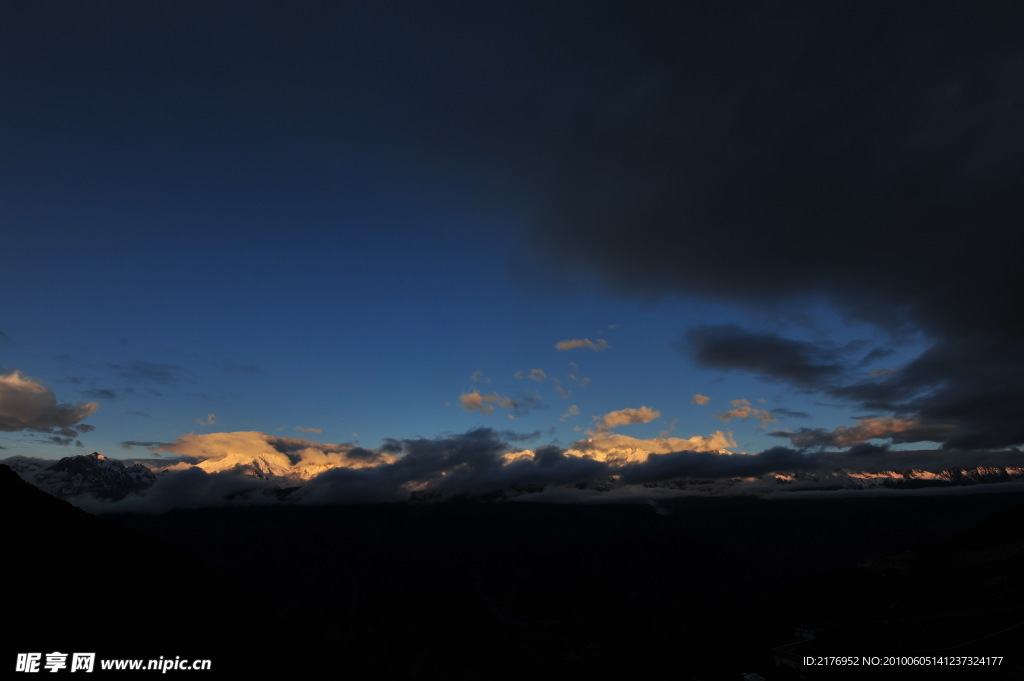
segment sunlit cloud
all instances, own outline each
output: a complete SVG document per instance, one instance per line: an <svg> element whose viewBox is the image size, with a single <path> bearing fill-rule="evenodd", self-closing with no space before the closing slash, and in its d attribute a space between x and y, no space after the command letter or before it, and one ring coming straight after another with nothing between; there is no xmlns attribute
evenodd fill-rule
<svg viewBox="0 0 1024 681"><path fill-rule="evenodd" d="M484 414L490 414L494 412L496 406L509 409L515 409L517 405L516 401L495 393L484 395L477 391L460 395L459 399L463 407L467 411L478 411Z"/></svg>
<svg viewBox="0 0 1024 681"><path fill-rule="evenodd" d="M517 371L514 376L516 379L523 380L528 380L536 382L542 382L546 380L547 376L546 372L540 369L531 369L529 372Z"/></svg>
<svg viewBox="0 0 1024 681"><path fill-rule="evenodd" d="M759 427L764 428L770 423L775 423L777 420L768 410L753 408L748 400L742 399L732 400L731 404L734 408L725 412L717 414L717 418L725 422L735 419L747 420L752 417L757 419L760 423Z"/></svg>
<svg viewBox="0 0 1024 681"><path fill-rule="evenodd" d="M627 408L607 413L601 417L594 417L599 431L609 430L618 427L626 425L648 423L661 416L661 412L646 406L642 406L638 408Z"/></svg>
<svg viewBox="0 0 1024 681"><path fill-rule="evenodd" d="M695 404L702 406L708 404L712 399L708 396L700 394L693 394L691 401Z"/></svg>
<svg viewBox="0 0 1024 681"><path fill-rule="evenodd" d="M597 352L601 352L610 348L610 344L605 339L598 339L596 342L589 339L568 339L557 342L555 346L557 350L566 351L576 349L588 349Z"/></svg>
<svg viewBox="0 0 1024 681"><path fill-rule="evenodd" d="M290 478L309 479L329 469L339 467L358 469L394 461L394 456L385 452L374 452L349 444L327 444L299 438L280 437L254 431L220 433L188 434L169 444L158 445L155 449L186 457L188 461L169 466L167 470L183 470L194 466L211 473L243 469L247 474Z"/></svg>
<svg viewBox="0 0 1024 681"><path fill-rule="evenodd" d="M491 379L484 374L482 370L476 370L470 377L471 382L478 382L491 383Z"/></svg>
<svg viewBox="0 0 1024 681"><path fill-rule="evenodd" d="M581 412L579 406L574 404L569 407L562 415L560 419L561 421L565 421L573 417L578 416Z"/></svg>
<svg viewBox="0 0 1024 681"><path fill-rule="evenodd" d="M66 403L58 404L54 393L37 380L23 375L20 371L15 370L6 374L0 374L0 431L31 431L58 435L66 439L74 437L81 430L75 430L76 424L95 413L99 407L99 403L95 402L70 404Z"/></svg>
<svg viewBox="0 0 1024 681"><path fill-rule="evenodd" d="M689 438L661 437L646 439L639 439L616 433L605 432L596 434L589 438L575 443L566 451L567 455L589 457L601 461L620 465L631 462L645 462L652 454L665 454L682 451L709 452L728 455L729 449L737 446L730 432L716 431L707 437L698 435Z"/></svg>
<svg viewBox="0 0 1024 681"><path fill-rule="evenodd" d="M857 419L857 425L852 427L840 426L831 431L805 428L793 433L787 434L794 446L803 447L849 447L863 443L873 439L890 439L896 443L920 442L925 441L942 442L953 427L947 424L933 424L925 423L918 419L903 419L891 417L869 417Z"/></svg>

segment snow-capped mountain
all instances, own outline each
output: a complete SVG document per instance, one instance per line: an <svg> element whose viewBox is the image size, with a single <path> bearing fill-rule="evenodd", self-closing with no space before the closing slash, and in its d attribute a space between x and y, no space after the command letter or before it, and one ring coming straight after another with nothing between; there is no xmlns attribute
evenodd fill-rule
<svg viewBox="0 0 1024 681"><path fill-rule="evenodd" d="M721 494L758 494L776 491L803 491L814 490L831 491L844 489L863 490L886 488L891 489L911 489L962 486L1024 480L1024 467L1004 467L983 466L972 468L952 468L936 472L918 469L871 471L839 470L823 471L779 472L744 478L679 478L670 480L644 483L646 488L663 488L698 493Z"/></svg>
<svg viewBox="0 0 1024 681"><path fill-rule="evenodd" d="M155 483L156 478L152 471L140 464L125 465L123 462L95 453L63 458L55 463L22 457L13 457L2 461L16 471L22 479L55 496L66 499L84 495L116 501L125 497L129 494L142 492Z"/></svg>
<svg viewBox="0 0 1024 681"><path fill-rule="evenodd" d="M625 485L616 474L593 479L546 484L539 482L496 488L447 490L430 485L406 486L409 500L420 502L445 501L453 496L494 501L551 492L568 502L581 497L594 502L621 496L634 497L648 494L757 495L784 492L955 487L1024 480L1024 467L983 466L972 468L954 468L938 471L919 469L868 471L849 470L778 472L752 477L711 478L680 478ZM151 469L139 463L129 464L94 453L86 456L67 457L55 462L16 456L4 460L22 479L55 496L69 500L90 498L115 502L133 494L142 495L164 475L169 476L192 469L212 475L208 485L196 487L197 494L213 495L206 503L244 503L302 497L303 485L336 465L301 461L297 464L286 457L233 454L192 464L182 462L163 469Z"/></svg>
<svg viewBox="0 0 1024 681"><path fill-rule="evenodd" d="M278 454L257 456L245 455L228 455L220 458L201 461L195 466L209 473L234 472L265 480L278 480L292 483L310 480L325 471L335 467L330 464L318 464L307 462L294 463L285 456Z"/></svg>

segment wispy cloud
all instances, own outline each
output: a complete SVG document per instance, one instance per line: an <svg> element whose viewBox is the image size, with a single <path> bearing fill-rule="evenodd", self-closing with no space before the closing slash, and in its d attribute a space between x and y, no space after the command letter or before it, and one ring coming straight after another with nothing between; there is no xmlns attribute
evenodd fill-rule
<svg viewBox="0 0 1024 681"><path fill-rule="evenodd" d="M514 376L516 379L523 380L528 380L536 382L544 382L547 378L547 373L540 369L531 369L529 372L517 371Z"/></svg>
<svg viewBox="0 0 1024 681"><path fill-rule="evenodd" d="M556 343L555 348L561 351L566 351L576 349L588 349L597 352L603 352L611 347L609 343L603 339L598 339L596 342L589 339L566 339Z"/></svg>
<svg viewBox="0 0 1024 681"><path fill-rule="evenodd" d="M170 364L150 362L143 360L132 360L124 363L110 364L109 368L122 377L132 381L144 381L167 385L176 385L180 379L180 367Z"/></svg>
<svg viewBox="0 0 1024 681"><path fill-rule="evenodd" d="M94 399L116 399L117 395L114 391L107 389L90 389L83 391L83 394Z"/></svg>
<svg viewBox="0 0 1024 681"><path fill-rule="evenodd" d="M214 425L216 422L216 415L213 413L208 413L205 419L197 419L196 423L199 425Z"/></svg>
<svg viewBox="0 0 1024 681"><path fill-rule="evenodd" d="M170 445L171 443L160 441L143 441L127 440L120 443L121 447L127 450L134 448L132 447L157 448L162 448Z"/></svg>
<svg viewBox="0 0 1024 681"><path fill-rule="evenodd" d="M562 415L560 418L561 421L565 421L573 417L578 416L581 412L579 406L574 404L569 407Z"/></svg>
<svg viewBox="0 0 1024 681"><path fill-rule="evenodd" d="M692 403L702 406L708 404L712 399L708 396L700 394L694 394L691 399Z"/></svg>

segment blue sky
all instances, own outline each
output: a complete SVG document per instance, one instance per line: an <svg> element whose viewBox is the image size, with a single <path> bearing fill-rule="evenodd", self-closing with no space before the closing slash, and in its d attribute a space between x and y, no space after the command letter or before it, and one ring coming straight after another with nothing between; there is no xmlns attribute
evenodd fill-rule
<svg viewBox="0 0 1024 681"><path fill-rule="evenodd" d="M271 3L151 6L42 3L13 11L3 39L5 110L0 121L0 218L7 256L0 272L0 374L30 378L63 405L97 403L74 438L20 412L24 391L6 391L0 443L8 454L55 457L96 450L115 456L147 456L140 443L169 443L188 433L255 431L377 448L385 438L433 437L487 426L525 446L570 445L611 411L649 407L661 416L619 429L638 439L732 431L739 452L802 444L791 436L806 428L815 446L850 446L834 432L869 418L890 424L872 441L891 447L1007 448L1024 442L1016 414L1021 334L1015 253L1018 219L1020 81L1010 84L1019 44L989 28L1018 21L993 10L961 23L943 7L916 14L795 4L770 10L751 5L735 15L684 7L669 11L567 3L544 6L397 3L376 9ZM738 399L772 417L723 420ZM575 338L608 346L558 351L555 343ZM463 397L476 392L494 411L467 410Z"/></svg>

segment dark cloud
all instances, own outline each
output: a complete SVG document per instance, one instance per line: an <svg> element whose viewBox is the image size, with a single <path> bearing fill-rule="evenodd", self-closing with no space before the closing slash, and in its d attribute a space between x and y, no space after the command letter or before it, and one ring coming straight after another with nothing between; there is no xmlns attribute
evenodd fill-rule
<svg viewBox="0 0 1024 681"><path fill-rule="evenodd" d="M159 441L138 441L130 440L120 442L120 445L124 448L128 449L135 446L148 448L163 447L169 446L171 443Z"/></svg>
<svg viewBox="0 0 1024 681"><path fill-rule="evenodd" d="M833 383L844 371L844 365L840 360L842 353L829 344L790 340L773 334L752 332L733 325L695 327L688 331L679 346L693 355L698 362L711 368L749 371L769 380L779 380L805 387L820 387Z"/></svg>
<svg viewBox="0 0 1024 681"><path fill-rule="evenodd" d="M891 347L877 347L870 350L866 356L861 360L860 364L863 365L869 364L878 360L892 355L895 351L895 349Z"/></svg>
<svg viewBox="0 0 1024 681"><path fill-rule="evenodd" d="M167 385L176 385L180 380L180 367L171 364L157 363L141 360L131 360L124 363L110 364L109 368L122 377L132 381L152 382Z"/></svg>
<svg viewBox="0 0 1024 681"><path fill-rule="evenodd" d="M209 474L199 468L190 468L179 471L168 471L157 476L157 482L142 495L130 495L115 503L98 500L76 499L85 509L94 512L114 511L135 512L160 512L180 508L198 508L222 505L232 502L250 504L268 504L277 502L277 485L236 472L225 472Z"/></svg>
<svg viewBox="0 0 1024 681"><path fill-rule="evenodd" d="M896 444L924 442L944 442L952 429L949 425L894 418L884 418L866 417L859 420L856 426L840 426L830 431L822 428L802 428L795 432L784 433L794 446L804 448L836 447L843 448L854 446L875 439L887 439Z"/></svg>
<svg viewBox="0 0 1024 681"><path fill-rule="evenodd" d="M381 454L375 451L356 446L347 451L347 456L353 459L366 462L372 462L380 460Z"/></svg>
<svg viewBox="0 0 1024 681"><path fill-rule="evenodd" d="M854 458L859 457L875 456L875 457L887 454L889 450L889 445L878 445L871 443L863 443L851 447L847 452L847 456Z"/></svg>
<svg viewBox="0 0 1024 681"><path fill-rule="evenodd" d="M590 458L567 456L560 448L548 446L538 449L535 456L504 463L502 457L510 448L493 429L482 428L465 433L434 439L412 439L392 441L391 452L401 456L393 463L371 468L356 469L344 468L332 469L313 479L302 491L300 496L304 503L349 503L361 501L394 501L408 499L411 490L428 489L433 493L446 495L483 494L503 489L527 486L537 488L550 484L576 483L608 475L608 465Z"/></svg>
<svg viewBox="0 0 1024 681"><path fill-rule="evenodd" d="M1018 76L1023 54L1024 6L991 4L968 13L956 2L921 5L861 2L710 6L673 4L670 9L588 11L588 26L565 45L565 54L587 54L591 70L569 72L578 79L539 116L548 148L535 239L563 262L574 261L619 293L646 296L686 296L735 301L764 310L823 298L850 317L884 327L896 342L906 331L920 332L932 349L885 380L839 387L842 362L821 345L719 327L690 332L697 357L709 366L746 371L808 389L840 388L854 401L953 425L946 447L997 447L1024 441L1024 344L1024 270L1018 263L1024 242L1024 126L1024 82Z"/></svg>
<svg viewBox="0 0 1024 681"><path fill-rule="evenodd" d="M1024 442L1024 422L1018 417L1024 408L1024 341L1018 338L978 336L964 339L943 338L901 369L872 379L832 390L833 395L858 401L867 408L916 415L920 420L949 426L942 442L946 448L999 448Z"/></svg>
<svg viewBox="0 0 1024 681"><path fill-rule="evenodd" d="M498 432L500 438L508 442L523 442L535 439L541 436L541 431L537 430L528 433L524 433L506 429Z"/></svg>
<svg viewBox="0 0 1024 681"><path fill-rule="evenodd" d="M837 470L841 469L873 472L890 471L923 470L933 472L949 471L958 472L979 468L1006 467L1019 467L1022 453L1016 449L988 450L979 449L954 451L939 449L897 450L885 445L863 443L838 452L825 452L818 455L822 468Z"/></svg>
<svg viewBox="0 0 1024 681"><path fill-rule="evenodd" d="M117 396L114 391L107 389L91 389L83 392L86 396L96 399L115 399Z"/></svg>
<svg viewBox="0 0 1024 681"><path fill-rule="evenodd" d="M618 290L687 293L753 301L771 301L790 295L825 294L861 317L896 325L907 322L955 333L963 330L952 317L982 323L990 330L1020 331L1017 300L988 295L979 311L972 306L982 292L1002 291L1019 276L1010 256L1021 243L1018 194L1024 133L1019 124L1024 87L1015 76L1024 48L1017 39L1023 12L990 6L967 16L950 3L897 8L879 1L708 9L677 7L643 17L594 12L590 30L579 36L594 45L603 37L624 50L622 19L638 23L647 44L628 58L613 48L596 55L595 73L607 74L575 88L577 115L562 147L543 236L594 269L601 268Z"/></svg>
<svg viewBox="0 0 1024 681"><path fill-rule="evenodd" d="M809 413L801 411L796 411L785 408L778 407L771 410L772 414L792 418L811 418Z"/></svg>
<svg viewBox="0 0 1024 681"><path fill-rule="evenodd" d="M819 458L789 448L775 447L756 454L734 455L722 455L710 452L683 451L651 456L646 462L630 464L622 469L620 481L626 484L652 482L684 477L709 478L757 476L771 472L800 471L818 468L821 464Z"/></svg>

